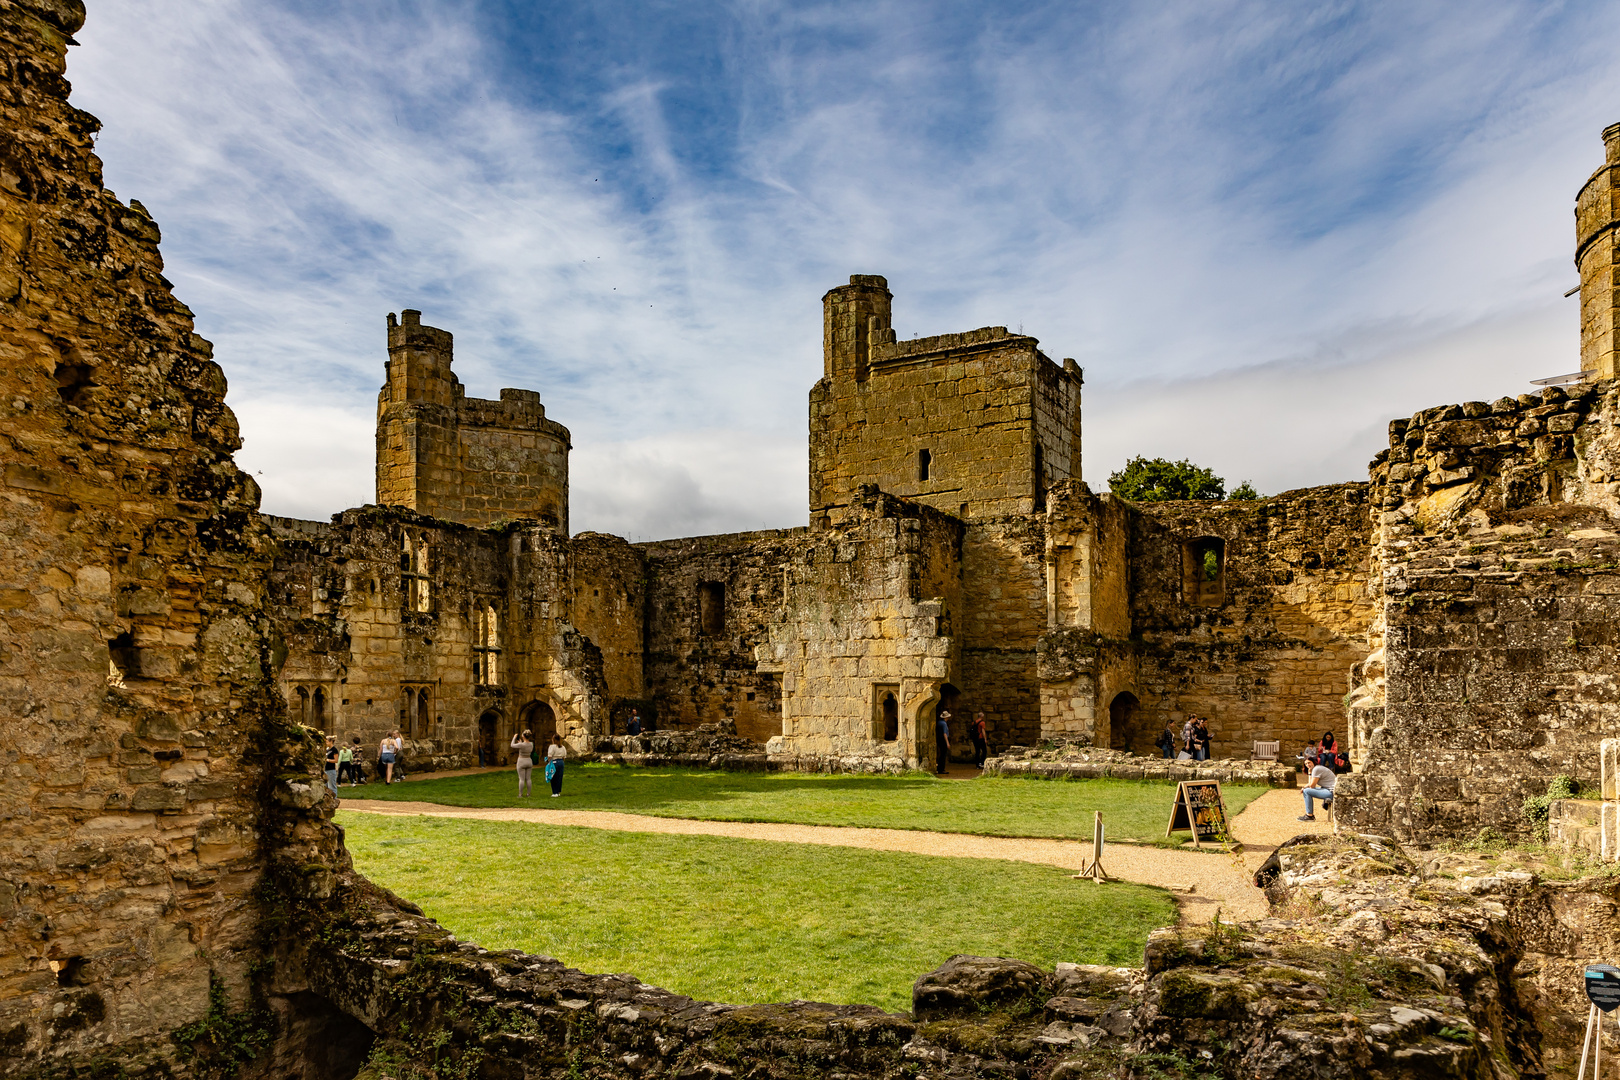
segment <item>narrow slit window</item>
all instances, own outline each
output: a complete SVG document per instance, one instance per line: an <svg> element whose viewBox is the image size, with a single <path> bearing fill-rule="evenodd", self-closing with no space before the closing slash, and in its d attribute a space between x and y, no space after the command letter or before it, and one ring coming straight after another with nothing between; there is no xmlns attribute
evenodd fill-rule
<svg viewBox="0 0 1620 1080"><path fill-rule="evenodd" d="M918 482L925 482L930 480L932 459L931 453L927 448L918 451Z"/></svg>
<svg viewBox="0 0 1620 1080"><path fill-rule="evenodd" d="M706 637L723 637L725 633L725 584L720 582L701 582L699 586L698 598L699 602L699 621L702 634Z"/></svg>
<svg viewBox="0 0 1620 1080"><path fill-rule="evenodd" d="M1047 487L1043 448L1037 444L1034 449L1033 460L1033 507L1035 511L1045 511L1047 502Z"/></svg>

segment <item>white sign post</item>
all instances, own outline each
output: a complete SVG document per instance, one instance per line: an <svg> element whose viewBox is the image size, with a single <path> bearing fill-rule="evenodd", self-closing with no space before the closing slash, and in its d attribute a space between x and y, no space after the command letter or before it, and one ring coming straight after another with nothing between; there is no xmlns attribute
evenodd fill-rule
<svg viewBox="0 0 1620 1080"><path fill-rule="evenodd" d="M1110 880L1102 866L1101 858L1103 854L1105 829L1101 812L1095 812L1092 858L1088 861L1083 858L1081 872L1076 878L1089 878L1098 883Z"/></svg>

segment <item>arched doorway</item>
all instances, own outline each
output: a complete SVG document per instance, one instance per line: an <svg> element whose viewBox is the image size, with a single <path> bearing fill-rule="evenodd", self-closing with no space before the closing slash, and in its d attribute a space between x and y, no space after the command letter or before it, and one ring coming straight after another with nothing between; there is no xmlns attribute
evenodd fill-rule
<svg viewBox="0 0 1620 1080"><path fill-rule="evenodd" d="M548 743L557 730L554 710L547 702L537 700L526 706L522 714L521 729L526 729L532 732L538 746Z"/></svg>
<svg viewBox="0 0 1620 1080"><path fill-rule="evenodd" d="M506 763L506 753L498 744L499 714L492 710L484 713L478 720L478 756L481 766L491 766Z"/></svg>
<svg viewBox="0 0 1620 1080"><path fill-rule="evenodd" d="M1131 751L1138 734L1137 730L1140 714L1140 703L1133 693L1126 691L1115 695L1109 706L1110 728L1110 748L1118 750Z"/></svg>

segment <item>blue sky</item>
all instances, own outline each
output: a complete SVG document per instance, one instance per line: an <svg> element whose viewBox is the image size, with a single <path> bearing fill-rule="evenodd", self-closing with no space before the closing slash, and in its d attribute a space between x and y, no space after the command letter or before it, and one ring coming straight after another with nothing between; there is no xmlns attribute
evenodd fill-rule
<svg viewBox="0 0 1620 1080"><path fill-rule="evenodd" d="M1434 404L1524 392L1530 379L1577 369L1571 198L1603 156L1598 131L1620 118L1620 5L1591 3L943 3L459 2L455 0L95 0L68 66L76 103L106 122L98 144L109 187L148 206L163 228L167 271L229 376L246 443L237 459L260 478L266 511L318 518L372 498L372 434L387 312L411 306L456 336L458 372L473 396L532 387L573 434L572 526L643 538L804 523L806 393L820 373L820 294L858 272L888 276L901 336L1009 324L1086 368L1084 475L1095 489L1133 454L1190 458L1267 492L1363 477L1388 419Z"/></svg>

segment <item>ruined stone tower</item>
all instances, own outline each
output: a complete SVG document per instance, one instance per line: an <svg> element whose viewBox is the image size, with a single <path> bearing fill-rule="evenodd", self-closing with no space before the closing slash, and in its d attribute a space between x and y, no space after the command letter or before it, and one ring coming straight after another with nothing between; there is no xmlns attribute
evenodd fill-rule
<svg viewBox="0 0 1620 1080"><path fill-rule="evenodd" d="M1081 372L1071 359L1058 366L1040 351L1037 340L997 326L898 342L891 326L892 296L882 276L852 275L849 283L824 294L824 376L810 394L810 514L812 523L840 520L858 488L866 483L966 519L998 517L1044 509L1045 491L1051 484L1080 475Z"/></svg>
<svg viewBox="0 0 1620 1080"><path fill-rule="evenodd" d="M547 418L537 391L502 388L499 401L467 398L452 369L453 339L449 332L421 324L421 312L406 308L398 319L389 314L387 376L379 397L377 429L376 500L379 505L403 506L440 519L481 527L500 520L533 519L567 533L569 430Z"/></svg>
<svg viewBox="0 0 1620 1080"><path fill-rule="evenodd" d="M1620 283L1616 274L1617 246L1615 232L1620 223L1620 210L1616 203L1617 190L1616 173L1620 168L1620 123L1604 129L1605 161L1589 179L1577 195L1575 262L1580 274L1581 326L1581 370L1594 373L1587 378L1610 379L1620 374L1617 350L1620 346Z"/></svg>

